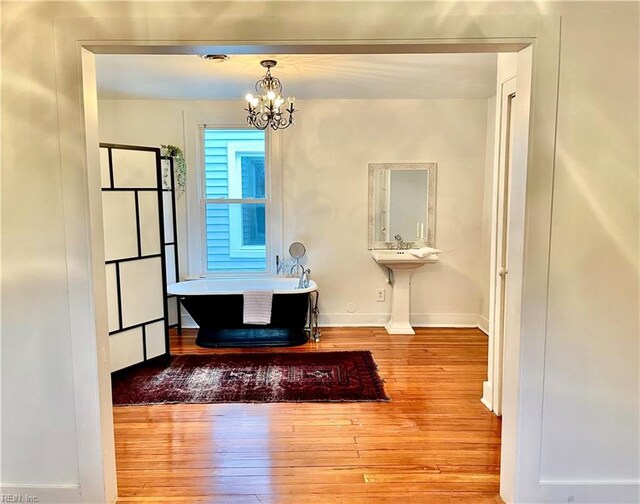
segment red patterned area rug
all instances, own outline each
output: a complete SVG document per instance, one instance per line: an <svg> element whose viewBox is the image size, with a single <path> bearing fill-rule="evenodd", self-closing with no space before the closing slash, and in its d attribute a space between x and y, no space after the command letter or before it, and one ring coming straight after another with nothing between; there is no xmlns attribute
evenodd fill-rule
<svg viewBox="0 0 640 504"><path fill-rule="evenodd" d="M173 356L168 367L160 364L122 371L114 374L112 378L113 402L114 406L190 403L244 403L295 402L340 402L389 401L370 351L346 351L341 352L287 353L196 354Z"/></svg>

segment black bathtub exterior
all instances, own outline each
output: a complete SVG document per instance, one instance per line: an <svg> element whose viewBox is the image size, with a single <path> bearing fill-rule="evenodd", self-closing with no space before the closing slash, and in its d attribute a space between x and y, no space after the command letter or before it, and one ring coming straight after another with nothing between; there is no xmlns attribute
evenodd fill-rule
<svg viewBox="0 0 640 504"><path fill-rule="evenodd" d="M309 303L309 293L274 294L273 298L271 324L267 325L243 325L243 294L189 295L183 295L178 298L200 328L195 342L199 346L208 348L223 347L289 346L302 345L308 341L308 335L305 329L307 322Z"/></svg>

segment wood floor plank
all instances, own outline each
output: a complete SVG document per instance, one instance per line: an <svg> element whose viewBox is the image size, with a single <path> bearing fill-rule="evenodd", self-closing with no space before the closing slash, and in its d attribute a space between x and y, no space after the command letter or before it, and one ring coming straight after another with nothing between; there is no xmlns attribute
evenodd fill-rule
<svg viewBox="0 0 640 504"><path fill-rule="evenodd" d="M172 354L307 352L365 349L372 352L391 402L383 403L182 404L114 407L115 439L120 503L149 502L239 504L436 504L453 503L498 504L501 420L486 410L479 401L486 376L487 337L477 329L418 329L416 336L390 336L381 328L324 328L321 342L293 348L233 349L204 349L194 346L194 332L188 331L181 337L171 333Z"/></svg>

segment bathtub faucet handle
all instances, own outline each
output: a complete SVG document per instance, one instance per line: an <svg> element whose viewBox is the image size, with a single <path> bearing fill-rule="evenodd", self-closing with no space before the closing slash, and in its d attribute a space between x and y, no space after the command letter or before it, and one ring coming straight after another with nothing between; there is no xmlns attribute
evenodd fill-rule
<svg viewBox="0 0 640 504"><path fill-rule="evenodd" d="M309 269L304 269L304 267L303 266L298 286L299 290L300 289L308 288L310 283L310 276L311 270Z"/></svg>

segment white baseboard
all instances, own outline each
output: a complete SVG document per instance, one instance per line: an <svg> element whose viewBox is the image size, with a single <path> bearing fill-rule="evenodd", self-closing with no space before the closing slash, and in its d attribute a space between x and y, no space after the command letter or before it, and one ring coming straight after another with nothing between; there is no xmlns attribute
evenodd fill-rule
<svg viewBox="0 0 640 504"><path fill-rule="evenodd" d="M390 313L320 313L319 325L323 327L382 327L389 321ZM411 325L415 327L450 327L473 328L479 327L478 314L416 313L410 315Z"/></svg>
<svg viewBox="0 0 640 504"><path fill-rule="evenodd" d="M493 392L492 383L488 381L483 381L483 395L480 401L489 411L493 411L492 400L493 396Z"/></svg>
<svg viewBox="0 0 640 504"><path fill-rule="evenodd" d="M389 321L390 315L386 313L322 313L321 311L319 318L319 325L322 327L381 327Z"/></svg>
<svg viewBox="0 0 640 504"><path fill-rule="evenodd" d="M415 313L410 316L412 326L417 327L448 327L471 328L478 328L486 333L486 331L481 326L483 318L476 314L444 314ZM390 313L321 313L319 319L319 325L322 327L382 327L389 321ZM198 328L198 326L190 315L183 311L182 316L182 326L185 328Z"/></svg>
<svg viewBox="0 0 640 504"><path fill-rule="evenodd" d="M489 336L489 320L483 316L482 315L478 315L478 323L477 327L488 336Z"/></svg>
<svg viewBox="0 0 640 504"><path fill-rule="evenodd" d="M443 327L466 328L478 328L478 314L444 313L415 313L410 315L411 324L415 327Z"/></svg>
<svg viewBox="0 0 640 504"><path fill-rule="evenodd" d="M546 502L551 503L558 502L586 503L613 504L636 503L640 502L640 481L630 480L624 480L618 481L614 480L598 481L591 480L579 481L540 480L540 495L539 502Z"/></svg>
<svg viewBox="0 0 640 504"><path fill-rule="evenodd" d="M6 484L2 483L0 493L1 491L1 502L21 502L26 503L30 502L47 503L53 503L70 504L83 502L79 484L59 485L17 484Z"/></svg>

